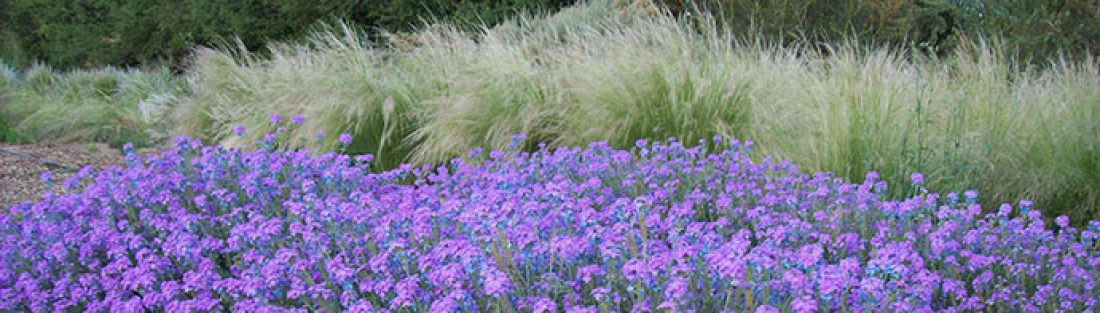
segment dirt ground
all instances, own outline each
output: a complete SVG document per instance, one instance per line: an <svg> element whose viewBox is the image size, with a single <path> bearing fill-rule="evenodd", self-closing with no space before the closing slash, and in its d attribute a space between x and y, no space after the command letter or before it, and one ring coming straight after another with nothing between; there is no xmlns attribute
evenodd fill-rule
<svg viewBox="0 0 1100 313"><path fill-rule="evenodd" d="M119 149L113 149L102 143L50 143L16 144L0 143L0 213L7 212L8 208L24 201L40 201L43 193L48 187L40 180L40 173L50 170L55 187L60 189L66 179L76 173L46 162L53 162L77 169L90 165L97 170L113 166L124 166L125 160ZM38 160L26 159L27 155ZM9 152L15 152L24 156L18 156Z"/></svg>

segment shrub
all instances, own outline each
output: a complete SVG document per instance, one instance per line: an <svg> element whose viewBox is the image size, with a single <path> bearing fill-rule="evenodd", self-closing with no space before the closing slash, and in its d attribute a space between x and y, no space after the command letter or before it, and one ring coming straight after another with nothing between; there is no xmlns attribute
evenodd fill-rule
<svg viewBox="0 0 1100 313"><path fill-rule="evenodd" d="M822 43L835 43L856 39L867 43L943 57L954 53L957 48L984 39L999 39L1004 41L1006 47L1013 47L1020 65L1045 66L1063 56L1078 61L1100 53L1100 2L1071 0L1011 1L980 1L964 0L942 1L906 0L873 1L827 0L707 0L701 1L657 0L666 7L680 13L700 10L720 16L723 24L740 37L761 37L771 43L817 46Z"/></svg>
<svg viewBox="0 0 1100 313"><path fill-rule="evenodd" d="M570 0L491 0L469 1L411 1L407 0L318 2L298 0L272 0L225 3L214 1L192 1L159 3L133 2L116 3L106 2L57 2L36 0L5 0L0 31L13 34L20 40L5 41L17 46L4 49L31 56L58 68L95 67L107 65L128 66L166 61L178 70L194 45L219 45L225 37L236 36L249 50L257 51L271 40L295 40L313 23L335 19L351 21L368 27L401 30L421 23L422 15L445 20L452 18L469 22L496 22L521 10L554 9L574 1Z"/></svg>
<svg viewBox="0 0 1100 313"><path fill-rule="evenodd" d="M441 168L403 166L383 173L369 174L370 157L272 150L287 137L278 131L251 151L206 146L186 138L177 139L175 148L159 155L137 156L127 147L127 167L93 173L86 168L63 185L70 193L47 195L43 202L18 204L0 218L0 308L5 310L216 311L419 311L502 310L618 312L634 309L717 311L876 311L891 308L907 311L1092 310L1097 308L1096 279L1100 274L1099 221L1090 221L1087 229L1074 229L1063 215L1049 228L1027 200L984 216L974 193L942 196L922 190L920 179L913 179L906 201L884 201L885 182L869 172L863 183L850 183L826 173L802 174L789 162L751 161L752 142L705 140L690 149L675 141L664 143L639 142L629 151L612 149L604 143L523 153L516 150L525 140L519 135L506 151L476 151Z"/></svg>

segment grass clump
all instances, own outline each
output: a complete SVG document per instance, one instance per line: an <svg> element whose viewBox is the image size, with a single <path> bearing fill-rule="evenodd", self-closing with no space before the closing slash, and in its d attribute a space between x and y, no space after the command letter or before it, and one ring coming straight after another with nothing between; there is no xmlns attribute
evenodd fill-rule
<svg viewBox="0 0 1100 313"><path fill-rule="evenodd" d="M442 164L478 146L499 150L511 143L510 133L527 133L531 139L524 149L532 152L540 141L553 146L581 145L602 140L617 148L628 148L638 139L675 137L688 143L716 135L759 140L761 152L794 162L807 171L828 171L849 179L876 170L893 185L907 185L909 172L929 173L928 189L944 192L977 186L987 209L1007 200L1026 197L1078 221L1100 216L1100 178L1096 174L1098 79L1095 60L1057 62L1041 70L1021 66L998 39L979 39L937 59L915 52L877 48L854 41L809 47L766 44L759 38L735 37L705 13L681 18L594 0L548 16L523 16L495 27L467 33L446 25L431 25L411 34L395 35L384 45L369 44L354 27L339 25L315 33L309 44L272 45L270 59L259 59L241 49L200 50L192 74L192 91L177 114L181 133L209 141L239 146L273 129L265 112L314 116L305 126L291 132L298 147L336 149L314 139L316 132L356 134L347 152L375 154L380 169L392 168L404 162ZM246 125L251 136L243 140L230 135L237 124Z"/></svg>
<svg viewBox="0 0 1100 313"><path fill-rule="evenodd" d="M6 102L0 109L0 116L4 116L11 124L14 131L27 140L36 142L41 141L69 142L74 141L95 141L106 142L117 148L126 142L133 142L139 146L145 146L164 141L168 136L166 114L174 104L174 96L184 91L185 85L165 68L146 70L109 68L58 72L45 65L34 65L24 73L21 82L6 93Z"/></svg>

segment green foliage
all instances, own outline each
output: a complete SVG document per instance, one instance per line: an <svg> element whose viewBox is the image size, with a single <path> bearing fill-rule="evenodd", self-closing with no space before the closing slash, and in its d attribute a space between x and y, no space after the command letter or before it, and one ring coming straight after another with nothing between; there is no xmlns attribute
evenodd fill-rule
<svg viewBox="0 0 1100 313"><path fill-rule="evenodd" d="M6 120L0 118L0 142L17 142L21 139L10 126Z"/></svg>
<svg viewBox="0 0 1100 313"><path fill-rule="evenodd" d="M20 78L18 73L2 59L0 59L0 110L8 105L11 100L11 94L20 84ZM0 142L16 142L21 140L15 132L6 116L0 114Z"/></svg>
<svg viewBox="0 0 1100 313"><path fill-rule="evenodd" d="M426 22L432 23L445 22L467 29L479 27L483 25L495 25L508 19L520 12L531 11L553 11L572 4L577 0L478 0L464 1L442 0L382 0L374 3L369 10L362 11L363 16L351 20L372 27L379 27L391 31L408 31L420 27Z"/></svg>
<svg viewBox="0 0 1100 313"><path fill-rule="evenodd" d="M715 13L737 35L743 37L759 36L771 43L796 44L816 46L823 42L835 43L855 39L868 44L907 49L941 57L948 55L961 45L971 44L982 38L1003 40L1006 47L1016 47L1021 64L1047 65L1064 54L1077 61L1100 52L1100 2L1092 0L1021 0L999 1L961 0L880 0L876 1L844 0L657 0L672 10L682 13L705 11Z"/></svg>
<svg viewBox="0 0 1100 313"><path fill-rule="evenodd" d="M29 57L24 49L22 41L14 31L5 27L1 22L0 25L0 62L4 63L4 67L9 68L24 68L30 64ZM2 6L0 6L0 11L2 11ZM0 17L5 17L1 13Z"/></svg>
<svg viewBox="0 0 1100 313"><path fill-rule="evenodd" d="M94 0L72 1L22 0L0 0L0 36L6 39L0 49L0 56L25 63L28 56L42 61L56 68L91 67L106 65L134 65L165 61L179 69L195 45L216 45L224 42L224 38L235 37L250 51L261 50L270 40L281 41L297 39L314 23L336 19L346 20L375 29L398 31L421 25L421 17L428 19L455 19L466 24L495 23L522 10L541 9L556 9L575 0L489 0L467 1L434 0L338 1L282 0L219 1L199 0L151 2L145 1L110 1Z"/></svg>

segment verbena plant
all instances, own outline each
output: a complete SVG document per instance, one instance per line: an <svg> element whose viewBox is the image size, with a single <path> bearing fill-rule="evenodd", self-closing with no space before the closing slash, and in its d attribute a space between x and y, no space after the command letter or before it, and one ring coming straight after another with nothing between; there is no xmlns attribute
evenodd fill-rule
<svg viewBox="0 0 1100 313"><path fill-rule="evenodd" d="M852 183L827 173L801 174L790 162L752 161L753 142L703 140L690 149L677 141L650 143L641 139L629 150L616 150L604 143L521 152L525 137L518 134L506 150L476 150L442 168L404 166L371 174L372 156L277 150L305 120L272 115L268 121L281 130L267 134L250 149L213 147L181 136L174 148L157 155L138 156L127 146L127 166L95 173L85 169L61 185L42 175L53 191L41 202L16 205L0 221L0 309L11 311L196 311L264 311L445 312L464 311L607 312L667 310L680 312L949 311L1087 311L1097 309L1096 279L1100 276L1100 221L1089 221L1087 230L1071 227L1067 216L1059 216L1050 227L1029 201L1002 205L996 213L983 214L974 191L943 196L926 191L921 174L911 174L904 201L884 200L887 183L870 171L862 183ZM351 136L342 133L335 144L345 149Z"/></svg>

